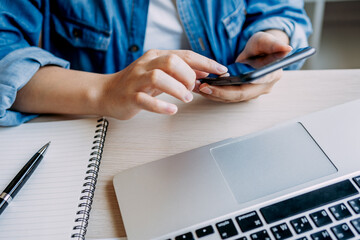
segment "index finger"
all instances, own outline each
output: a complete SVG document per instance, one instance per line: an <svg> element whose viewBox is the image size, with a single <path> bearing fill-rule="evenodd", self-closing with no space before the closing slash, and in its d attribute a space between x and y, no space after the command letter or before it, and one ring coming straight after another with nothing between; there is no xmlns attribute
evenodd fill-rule
<svg viewBox="0 0 360 240"><path fill-rule="evenodd" d="M229 70L225 66L211 59L194 52L189 50L170 50L169 52L173 53L177 55L183 59L192 69L208 73L211 73L219 75L226 73Z"/></svg>

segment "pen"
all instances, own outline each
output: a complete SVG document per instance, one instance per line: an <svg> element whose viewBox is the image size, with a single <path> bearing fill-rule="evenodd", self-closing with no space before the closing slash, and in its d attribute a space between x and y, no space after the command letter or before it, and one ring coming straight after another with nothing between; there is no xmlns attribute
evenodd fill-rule
<svg viewBox="0 0 360 240"><path fill-rule="evenodd" d="M48 143L35 153L35 154L25 165L18 173L15 177L0 195L0 215L8 205L22 187L26 182L39 164L43 157L46 151L50 144L50 142L48 142Z"/></svg>

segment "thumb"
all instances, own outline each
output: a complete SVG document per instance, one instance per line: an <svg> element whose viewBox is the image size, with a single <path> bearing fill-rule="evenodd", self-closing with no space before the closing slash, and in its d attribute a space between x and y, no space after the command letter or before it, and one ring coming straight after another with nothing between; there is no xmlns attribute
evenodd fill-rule
<svg viewBox="0 0 360 240"><path fill-rule="evenodd" d="M245 47L245 49L237 56L239 57L237 57L235 62L245 62L250 56L247 52Z"/></svg>

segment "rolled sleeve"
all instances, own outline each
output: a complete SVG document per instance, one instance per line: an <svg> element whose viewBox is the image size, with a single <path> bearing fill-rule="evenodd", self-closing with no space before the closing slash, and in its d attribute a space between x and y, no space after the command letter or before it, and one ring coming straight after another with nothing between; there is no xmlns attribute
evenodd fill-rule
<svg viewBox="0 0 360 240"><path fill-rule="evenodd" d="M258 23L256 23L248 27L245 34L246 37L249 38L255 33L261 31L263 31L271 29L276 29L284 31L289 37L290 41L290 45L294 48L305 47L308 45L307 41L307 37L305 32L304 29L295 22L286 18L282 17L270 17L272 18L265 19Z"/></svg>
<svg viewBox="0 0 360 240"><path fill-rule="evenodd" d="M16 98L17 93L32 77L36 73L40 67L48 65L54 65L69 69L69 62L57 57L42 49L37 47L27 47L13 51L0 60L0 126L13 126L18 125L36 117L38 115L32 114L28 114L14 111L10 109Z"/></svg>

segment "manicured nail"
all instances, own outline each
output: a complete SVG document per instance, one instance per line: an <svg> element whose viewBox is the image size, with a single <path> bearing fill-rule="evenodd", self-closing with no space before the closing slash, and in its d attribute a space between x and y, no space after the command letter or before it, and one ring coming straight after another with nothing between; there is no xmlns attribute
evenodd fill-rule
<svg viewBox="0 0 360 240"><path fill-rule="evenodd" d="M219 72L220 73L226 73L228 70L228 68L222 65L218 65L217 69Z"/></svg>
<svg viewBox="0 0 360 240"><path fill-rule="evenodd" d="M176 105L171 104L167 104L167 106L166 111L170 114L175 114L177 111L178 110Z"/></svg>
<svg viewBox="0 0 360 240"><path fill-rule="evenodd" d="M164 111L168 114L175 114L177 111L177 106L173 104L168 103L160 101L159 103L159 107L164 110L166 110Z"/></svg>
<svg viewBox="0 0 360 240"><path fill-rule="evenodd" d="M203 87L205 88L201 88L200 91L206 94L211 95L212 94L212 90L208 87Z"/></svg>
<svg viewBox="0 0 360 240"><path fill-rule="evenodd" d="M184 101L187 103L192 101L193 100L193 96L191 92L187 92L184 98Z"/></svg>
<svg viewBox="0 0 360 240"><path fill-rule="evenodd" d="M202 83L198 80L196 80L194 89L192 91L196 93L199 93L199 88L201 84Z"/></svg>
<svg viewBox="0 0 360 240"><path fill-rule="evenodd" d="M231 75L229 73L225 73L219 76L220 77L229 77Z"/></svg>

